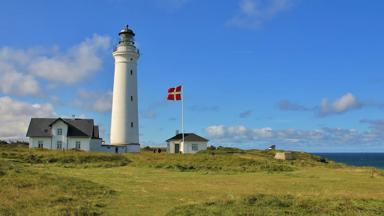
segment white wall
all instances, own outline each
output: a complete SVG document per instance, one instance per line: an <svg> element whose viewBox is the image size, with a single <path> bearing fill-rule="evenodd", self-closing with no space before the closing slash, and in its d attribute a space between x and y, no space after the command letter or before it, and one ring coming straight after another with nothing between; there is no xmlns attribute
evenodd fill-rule
<svg viewBox="0 0 384 216"><path fill-rule="evenodd" d="M167 152L169 153L173 153L174 155L175 151L175 144L179 144L180 146L179 151L181 151L182 153L183 150L180 142L178 141L171 141L167 143Z"/></svg>
<svg viewBox="0 0 384 216"><path fill-rule="evenodd" d="M57 141L62 141L62 149L68 150L76 148L76 142L80 140L80 149L84 151L91 151L106 152L115 153L116 149L116 146L102 146L102 139L93 139L86 137L67 137L68 131L68 126L64 121L59 120L52 125L52 137L29 137L29 148L38 148L38 142L43 140L43 148L57 150ZM136 152L140 152L140 145L130 145L126 146L118 146L118 153ZM57 129L62 128L62 135L57 135Z"/></svg>
<svg viewBox="0 0 384 216"><path fill-rule="evenodd" d="M52 137L30 137L29 140L29 147L32 148L38 148L38 143L39 141L43 141L43 148L56 150L57 149L57 140L64 140L62 144L62 149L68 149L68 150L77 148L76 147L76 141L80 141L80 149L84 151L90 151L90 138L78 137L79 138L73 137L68 137L62 138L63 137L56 138ZM65 141L65 140L68 141L68 146ZM56 142L52 142L50 141L55 140Z"/></svg>
<svg viewBox="0 0 384 216"><path fill-rule="evenodd" d="M115 153L115 147L112 146L108 148L104 145L103 147L102 143L102 140L100 139L91 139L90 147L90 151L100 152Z"/></svg>
<svg viewBox="0 0 384 216"><path fill-rule="evenodd" d="M62 149L67 149L67 141L68 125L62 121L61 120L57 120L52 126L52 149L57 149L57 141L61 141L62 143ZM62 130L62 135L57 135L57 129L58 129L61 128Z"/></svg>
<svg viewBox="0 0 384 216"><path fill-rule="evenodd" d="M186 141L183 143L181 142L180 147L180 151L184 153L196 153L199 151L206 150L208 145L207 142L192 142ZM167 152L170 153L175 153L175 144L179 144L180 142L178 141L172 141L167 143ZM192 144L198 144L198 149L197 151L193 151L192 148Z"/></svg>
<svg viewBox="0 0 384 216"><path fill-rule="evenodd" d="M90 151L90 145L91 139L87 137L67 137L68 145L66 144L66 148L68 146L68 149L75 149L76 147L76 142L79 141L80 143L80 150L86 151Z"/></svg>
<svg viewBox="0 0 384 216"><path fill-rule="evenodd" d="M196 153L200 151L208 149L207 148L207 142L185 142L183 148L184 146L183 152L186 153ZM192 144L197 144L198 146L198 150L196 151L192 150Z"/></svg>
<svg viewBox="0 0 384 216"><path fill-rule="evenodd" d="M96 149L92 150L93 151L103 152L112 153L116 153L116 148L118 148L118 152L119 154L124 153L136 153L140 151L140 147L139 145L135 145L119 146L113 146L103 145Z"/></svg>
<svg viewBox="0 0 384 216"><path fill-rule="evenodd" d="M51 137L30 137L29 140L29 148L38 148L38 141L43 141L43 148L47 149L51 149Z"/></svg>

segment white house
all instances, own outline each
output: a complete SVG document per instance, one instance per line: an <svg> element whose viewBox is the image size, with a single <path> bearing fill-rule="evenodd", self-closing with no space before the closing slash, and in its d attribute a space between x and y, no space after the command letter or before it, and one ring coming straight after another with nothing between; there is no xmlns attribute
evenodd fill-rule
<svg viewBox="0 0 384 216"><path fill-rule="evenodd" d="M29 148L39 148L59 150L67 150L76 149L86 151L93 151L117 153L124 153L129 150L127 145L103 145L102 140L99 136L99 129L97 125L94 125L94 119L80 119L76 118L72 119L54 118L32 118L27 133L27 137L29 137Z"/></svg>
<svg viewBox="0 0 384 216"><path fill-rule="evenodd" d="M193 133L184 133L184 143L183 140L183 136L182 134L178 134L171 138L167 140L167 152L170 153L196 153L199 151L205 150L207 149L208 141L210 141L206 139Z"/></svg>

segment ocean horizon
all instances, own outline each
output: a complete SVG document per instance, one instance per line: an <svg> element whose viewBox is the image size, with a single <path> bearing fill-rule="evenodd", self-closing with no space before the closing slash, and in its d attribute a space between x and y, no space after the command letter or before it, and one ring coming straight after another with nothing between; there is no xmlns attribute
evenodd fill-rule
<svg viewBox="0 0 384 216"><path fill-rule="evenodd" d="M380 169L384 169L384 153L359 153L355 152L353 153L312 153L312 154L320 156L337 162L342 163L353 166L366 166L375 167Z"/></svg>

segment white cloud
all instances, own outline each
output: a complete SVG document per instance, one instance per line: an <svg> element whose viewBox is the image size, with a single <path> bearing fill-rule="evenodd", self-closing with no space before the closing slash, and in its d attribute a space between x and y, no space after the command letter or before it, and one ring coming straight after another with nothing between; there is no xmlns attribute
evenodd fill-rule
<svg viewBox="0 0 384 216"><path fill-rule="evenodd" d="M41 90L39 84L36 79L32 76L28 74L23 74L16 71L16 69L11 66L0 61L0 92L6 94L12 94L20 96L32 95L37 96L40 94Z"/></svg>
<svg viewBox="0 0 384 216"><path fill-rule="evenodd" d="M376 131L378 132L383 131L384 134L384 120L382 119L374 120L364 119L360 121L361 123L368 124L371 130Z"/></svg>
<svg viewBox="0 0 384 216"><path fill-rule="evenodd" d="M7 96L3 97L0 97L0 125L2 125L0 128L0 137L4 138L7 137L25 137L30 120L31 117L49 117L56 116L52 105L48 103L44 104L32 104L15 100Z"/></svg>
<svg viewBox="0 0 384 216"><path fill-rule="evenodd" d="M81 81L101 68L102 61L99 55L102 52L106 52L110 45L110 38L101 36L95 34L92 38L87 39L78 45L73 47L63 54L56 55L51 57L45 56L37 56L34 60L28 67L31 74L35 75L48 80L70 84L72 84Z"/></svg>
<svg viewBox="0 0 384 216"><path fill-rule="evenodd" d="M274 130L271 128L248 128L242 125L233 126L213 125L204 129L204 130L215 145L225 145L240 146L244 144L256 143L263 144L269 144L290 145L294 147L296 145L317 146L328 145L358 145L363 146L372 144L381 145L382 141L384 138L384 130L377 130L377 127L367 131L360 132L354 129L328 128L315 129L311 130L290 129Z"/></svg>
<svg viewBox="0 0 384 216"><path fill-rule="evenodd" d="M333 101L328 100L330 99L324 98L322 99L319 106L312 107L308 107L286 100L280 101L278 104L278 108L282 110L289 111L301 111L305 112L309 111L314 113L316 115L322 117L330 116L331 115L342 114L352 110L359 109L365 107L371 107L382 108L383 104L361 102L358 98L351 93L347 93L338 98Z"/></svg>
<svg viewBox="0 0 384 216"><path fill-rule="evenodd" d="M293 5L293 0L241 0L239 6L239 10L238 14L233 17L228 23L235 26L247 28L255 28L261 26L265 22L270 20L274 17L280 13L289 9Z"/></svg>
<svg viewBox="0 0 384 216"><path fill-rule="evenodd" d="M212 125L214 126L210 126L206 128L205 127L205 132L209 134L209 136L216 138L223 138L227 136L226 129L226 127L222 125Z"/></svg>
<svg viewBox="0 0 384 216"><path fill-rule="evenodd" d="M320 110L319 111L321 116L323 116L335 114L339 114L344 113L351 110L360 108L362 107L362 103L360 103L356 97L351 93L346 93L346 94L335 100L336 101L331 102L326 98L323 99L320 106Z"/></svg>
<svg viewBox="0 0 384 216"><path fill-rule="evenodd" d="M102 92L96 92L85 90L79 90L76 95L74 100L72 102L73 105L82 109L98 112L107 112L111 110L112 106L112 91Z"/></svg>
<svg viewBox="0 0 384 216"><path fill-rule="evenodd" d="M58 47L44 48L43 47L30 49L15 49L7 47L0 48L0 80L1 84L0 89L1 93L20 95L37 95L42 91L37 80L39 78L65 84L73 84L83 80L100 69L102 65L102 61L101 57L102 53L106 53L110 47L110 38L105 36L100 36L96 34L81 43L70 48L66 52L61 52Z"/></svg>

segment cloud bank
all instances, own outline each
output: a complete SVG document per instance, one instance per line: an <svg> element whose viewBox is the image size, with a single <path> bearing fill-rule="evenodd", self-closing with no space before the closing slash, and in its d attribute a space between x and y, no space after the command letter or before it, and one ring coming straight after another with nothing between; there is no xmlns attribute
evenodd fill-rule
<svg viewBox="0 0 384 216"><path fill-rule="evenodd" d="M112 105L112 95L113 97L112 91L103 92L99 92L84 90L79 90L76 95L74 100L70 103L74 106L85 110L96 112L107 112L111 111Z"/></svg>
<svg viewBox="0 0 384 216"><path fill-rule="evenodd" d="M204 130L213 142L219 144L239 145L243 143L248 144L272 144L298 146L296 145L316 146L327 145L331 143L334 145L357 145L361 146L374 145L380 145L384 138L384 131L379 129L370 122L369 123L374 127L367 131L360 132L354 129L328 128L323 128L311 130L291 129L274 130L271 128L248 128L242 125L229 126L219 125L213 125L206 128ZM380 122L381 129L384 128L383 122Z"/></svg>
<svg viewBox="0 0 384 216"><path fill-rule="evenodd" d="M311 107L307 107L288 100L283 100L278 103L278 109L286 111L306 111L313 112L316 116L323 117L335 115L343 114L350 111L373 105L374 104L363 103L355 96L351 93L347 93L332 101L327 98L323 98L318 106Z"/></svg>
<svg viewBox="0 0 384 216"><path fill-rule="evenodd" d="M356 109L360 108L364 105L351 93L346 93L346 94L335 100L335 101L331 102L326 98L322 100L320 107L320 113L318 113L322 116L325 116L335 114L340 114Z"/></svg>
<svg viewBox="0 0 384 216"><path fill-rule="evenodd" d="M22 96L36 96L41 94L42 88L39 82L39 79L50 81L61 84L74 84L82 81L101 69L102 65L101 55L109 50L111 42L109 37L99 35L95 34L81 43L70 48L64 52L60 51L58 47L46 48L17 49L6 47L0 48L0 93Z"/></svg>
<svg viewBox="0 0 384 216"><path fill-rule="evenodd" d="M25 137L30 120L31 116L36 117L50 117L57 116L52 105L48 103L44 104L33 104L15 100L7 96L3 96L5 97L0 97L0 125L3 125L0 128L0 138L15 137Z"/></svg>

